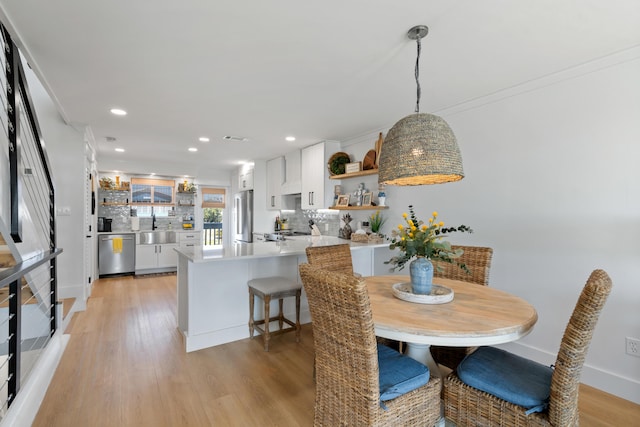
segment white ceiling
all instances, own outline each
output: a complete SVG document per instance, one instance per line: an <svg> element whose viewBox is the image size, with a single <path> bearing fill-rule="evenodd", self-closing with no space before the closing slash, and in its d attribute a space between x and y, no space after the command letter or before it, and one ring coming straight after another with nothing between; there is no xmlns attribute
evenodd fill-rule
<svg viewBox="0 0 640 427"><path fill-rule="evenodd" d="M487 0L406 0L399 2L375 0L325 0L319 3L296 0L253 1L157 0L146 2L126 0L95 1L77 0L0 0L0 17L19 40L29 62L57 104L64 119L75 127L90 126L98 143L99 169L139 173L208 176L211 171L232 169L242 160L267 159L324 139L343 140L389 126L414 110L415 96L414 66L417 44L405 37L408 29L417 24L429 25L430 33L423 41L421 65L422 112L437 112L640 44L640 0L543 0L529 1ZM125 109L129 115L117 118L108 112L113 106ZM221 138L226 135L246 137L248 142L227 142ZM288 134L298 137L294 144L283 140ZM197 142L200 135L212 138L210 143ZM126 149L124 154L114 153L116 146ZM198 153L188 153L187 147L198 147ZM117 142L108 142L106 137L115 137Z"/></svg>

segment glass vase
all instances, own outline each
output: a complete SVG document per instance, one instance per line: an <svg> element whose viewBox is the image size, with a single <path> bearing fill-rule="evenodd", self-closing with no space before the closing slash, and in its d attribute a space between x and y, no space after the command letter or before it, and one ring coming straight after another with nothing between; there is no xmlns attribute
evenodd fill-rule
<svg viewBox="0 0 640 427"><path fill-rule="evenodd" d="M413 294L419 294L426 295L431 293L433 276L434 271L432 262L428 259L424 257L418 257L410 263L410 275Z"/></svg>

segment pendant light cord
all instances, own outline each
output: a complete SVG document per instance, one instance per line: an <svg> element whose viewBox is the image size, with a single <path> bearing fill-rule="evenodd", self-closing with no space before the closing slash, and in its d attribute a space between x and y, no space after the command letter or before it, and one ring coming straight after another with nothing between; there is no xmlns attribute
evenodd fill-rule
<svg viewBox="0 0 640 427"><path fill-rule="evenodd" d="M416 39L417 43L417 56L415 68L415 76L417 88L417 98L415 110L415 113L419 113L419 106L421 95L421 89L419 79L419 64L421 49L421 40L422 39L418 38Z"/></svg>

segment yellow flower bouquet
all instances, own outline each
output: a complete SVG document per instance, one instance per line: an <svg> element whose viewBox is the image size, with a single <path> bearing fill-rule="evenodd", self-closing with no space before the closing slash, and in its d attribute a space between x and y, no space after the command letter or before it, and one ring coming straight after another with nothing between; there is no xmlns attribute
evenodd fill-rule
<svg viewBox="0 0 640 427"><path fill-rule="evenodd" d="M417 218L412 205L409 205L409 214L405 213L402 215L406 223L398 225L397 229L392 230L391 237L390 249L399 249L401 254L392 258L384 263L393 265L392 270L403 269L406 263L415 257L423 257L438 262L456 263L459 267L468 272L467 265L455 261L464 253L461 249L453 250L450 243L444 239L451 232L474 232L471 228L465 225L461 225L457 227L444 227L444 222L438 220L438 213L434 211L426 224Z"/></svg>

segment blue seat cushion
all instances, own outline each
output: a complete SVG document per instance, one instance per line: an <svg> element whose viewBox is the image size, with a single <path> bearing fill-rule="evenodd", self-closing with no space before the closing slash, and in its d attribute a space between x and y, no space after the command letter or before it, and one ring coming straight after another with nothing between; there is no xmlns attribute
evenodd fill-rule
<svg viewBox="0 0 640 427"><path fill-rule="evenodd" d="M430 377L429 370L426 366L384 345L378 344L379 381L380 389L380 400L384 402L395 398L420 387L428 383Z"/></svg>
<svg viewBox="0 0 640 427"><path fill-rule="evenodd" d="M457 373L461 381L472 387L486 392L506 401L528 409L527 414L533 412L540 412L546 409L549 401L552 372L552 368L494 347L481 347L469 355L458 365Z"/></svg>

